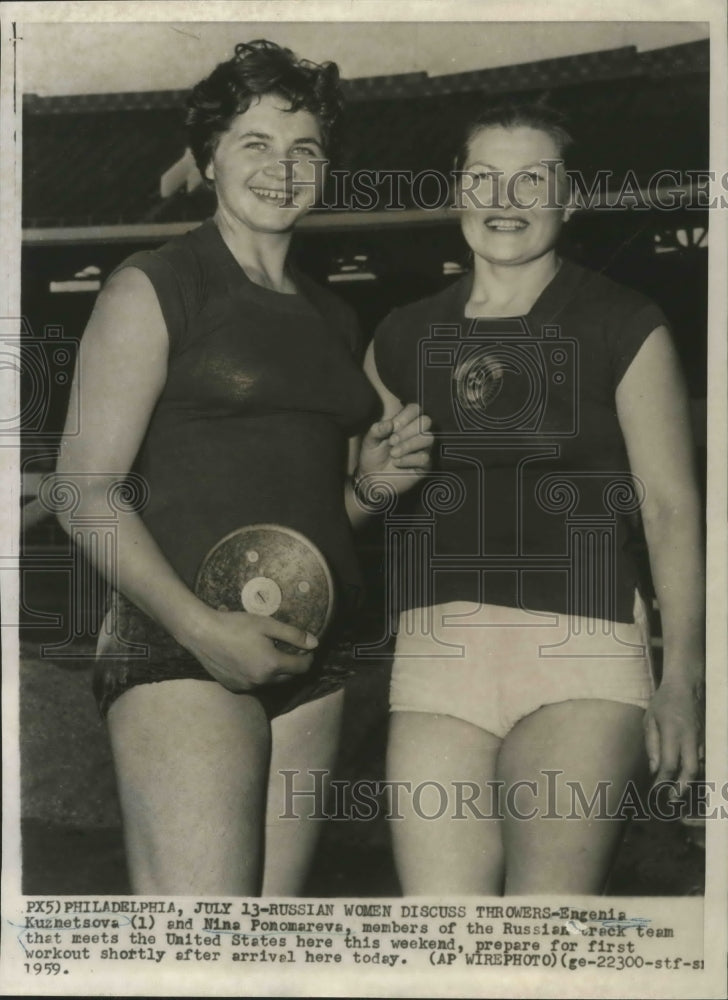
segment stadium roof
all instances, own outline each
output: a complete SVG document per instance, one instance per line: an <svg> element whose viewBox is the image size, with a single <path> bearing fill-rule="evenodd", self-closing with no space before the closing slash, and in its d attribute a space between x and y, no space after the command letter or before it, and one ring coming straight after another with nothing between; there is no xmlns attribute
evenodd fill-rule
<svg viewBox="0 0 728 1000"><path fill-rule="evenodd" d="M644 52L628 47L513 66L432 77L423 72L344 81L348 104L343 133L341 167L382 171L435 169L447 174L462 126L487 101L544 97L568 113L581 140L578 166L588 173L603 168L621 173L631 169L643 183L658 169L685 170L706 168L709 130L708 90L709 42L701 41ZM23 224L27 228L122 226L196 221L211 213L211 194L202 187L190 190L183 184L170 194L161 194L160 179L185 153L184 91L158 91L40 98L30 93L23 100Z"/></svg>

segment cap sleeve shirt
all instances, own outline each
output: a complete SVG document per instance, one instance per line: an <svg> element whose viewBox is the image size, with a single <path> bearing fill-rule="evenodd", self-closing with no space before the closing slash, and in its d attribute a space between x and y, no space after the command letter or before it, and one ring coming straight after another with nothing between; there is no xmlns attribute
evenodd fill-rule
<svg viewBox="0 0 728 1000"><path fill-rule="evenodd" d="M341 592L358 589L359 581L351 531L342 500L347 438L365 428L376 402L373 392L359 365L361 347L354 313L338 299L301 276L298 286L302 294L286 295L252 284L227 247L211 219L197 229L155 251L137 253L120 265L140 268L152 281L166 322L170 343L167 379L134 467L148 482L149 500L141 516L173 568L190 587L205 555L218 540L239 527L256 523L273 523L299 530L319 547L328 560Z"/></svg>
<svg viewBox="0 0 728 1000"><path fill-rule="evenodd" d="M638 505L615 405L615 388L651 331L667 322L661 310L645 296L566 260L527 316L507 319L470 319L463 314L473 281L470 274L438 295L390 313L375 333L375 359L382 381L403 402L417 401L433 421L436 437L434 474L422 490L414 520L423 535L417 551L427 554L415 570L418 580L410 584L404 606L462 600L632 622L637 572L630 548Z"/></svg>

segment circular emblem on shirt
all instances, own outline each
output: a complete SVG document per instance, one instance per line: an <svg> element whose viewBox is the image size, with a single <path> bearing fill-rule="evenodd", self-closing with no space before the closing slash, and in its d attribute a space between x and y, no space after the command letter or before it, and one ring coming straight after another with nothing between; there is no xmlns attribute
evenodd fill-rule
<svg viewBox="0 0 728 1000"><path fill-rule="evenodd" d="M460 419L462 430L478 429L496 433L531 433L539 427L549 395L547 371L540 343L518 341L509 343L486 343L463 345L453 365L452 388L456 419Z"/></svg>
<svg viewBox="0 0 728 1000"><path fill-rule="evenodd" d="M505 370L502 360L489 348L481 347L472 352L456 366L453 376L457 401L464 411L477 415L484 413L501 391Z"/></svg>

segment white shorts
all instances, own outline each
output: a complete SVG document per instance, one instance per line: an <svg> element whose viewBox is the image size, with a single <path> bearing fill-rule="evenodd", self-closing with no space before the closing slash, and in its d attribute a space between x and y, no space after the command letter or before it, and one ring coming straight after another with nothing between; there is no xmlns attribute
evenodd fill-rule
<svg viewBox="0 0 728 1000"><path fill-rule="evenodd" d="M604 699L646 707L655 690L650 651L650 636L646 610L640 597L636 594L633 623L621 623L466 602L454 602L406 611L401 615L392 671L390 706L392 711L413 711L447 715L467 721L502 739L519 720L545 705L576 699Z"/></svg>

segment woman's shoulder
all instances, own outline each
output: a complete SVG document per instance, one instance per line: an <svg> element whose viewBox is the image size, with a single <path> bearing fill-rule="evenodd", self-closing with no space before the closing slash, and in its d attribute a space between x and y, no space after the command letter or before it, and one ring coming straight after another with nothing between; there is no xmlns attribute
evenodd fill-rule
<svg viewBox="0 0 728 1000"><path fill-rule="evenodd" d="M207 283L204 246L201 252L200 235L196 229L172 239L160 246L137 251L126 258L116 267L109 277L107 285L119 284L119 278L125 286L127 295L134 295L134 282L128 272L132 269L142 272L151 284L162 311L172 347L176 347L184 337L191 316L195 315L203 298Z"/></svg>
<svg viewBox="0 0 728 1000"><path fill-rule="evenodd" d="M605 274L573 264L575 279L575 289L569 312L568 332L583 342L588 340L588 353L584 356L596 361L605 354L615 387L649 335L658 328L670 325L661 307L646 294Z"/></svg>
<svg viewBox="0 0 728 1000"><path fill-rule="evenodd" d="M631 315L647 308L659 309L651 297L633 286L615 279L602 270L593 269L571 261L565 261L565 265L572 277L575 299L582 302L595 310L604 310L605 314Z"/></svg>
<svg viewBox="0 0 728 1000"><path fill-rule="evenodd" d="M185 286L199 276L204 266L204 255L201 251L199 236L196 229L175 237L160 246L138 250L123 260L112 273L115 274L127 268L136 268L145 273L155 287L173 282L178 285Z"/></svg>

